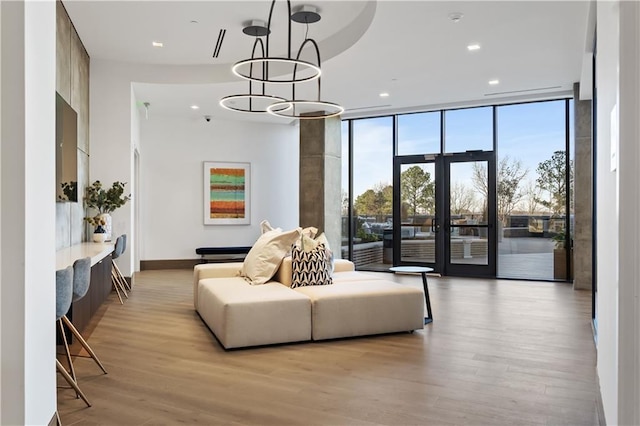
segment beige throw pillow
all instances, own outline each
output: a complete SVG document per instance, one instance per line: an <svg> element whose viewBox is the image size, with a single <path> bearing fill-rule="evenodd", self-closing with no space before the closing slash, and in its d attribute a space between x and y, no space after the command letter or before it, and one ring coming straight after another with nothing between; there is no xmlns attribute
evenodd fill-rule
<svg viewBox="0 0 640 426"><path fill-rule="evenodd" d="M261 235L251 249L245 258L240 275L252 285L264 284L270 280L276 272L282 260L296 240L300 238L301 228L297 228L293 230L284 232L277 229L267 232Z"/></svg>

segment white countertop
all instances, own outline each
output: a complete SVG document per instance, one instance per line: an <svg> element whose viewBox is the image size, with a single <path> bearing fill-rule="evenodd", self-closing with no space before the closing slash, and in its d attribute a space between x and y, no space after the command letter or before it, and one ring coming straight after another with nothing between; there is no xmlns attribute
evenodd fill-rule
<svg viewBox="0 0 640 426"><path fill-rule="evenodd" d="M109 255L114 249L114 243L101 243L85 242L56 251L56 269L58 270L66 268L68 266L72 266L76 259L91 257L91 265L93 266Z"/></svg>

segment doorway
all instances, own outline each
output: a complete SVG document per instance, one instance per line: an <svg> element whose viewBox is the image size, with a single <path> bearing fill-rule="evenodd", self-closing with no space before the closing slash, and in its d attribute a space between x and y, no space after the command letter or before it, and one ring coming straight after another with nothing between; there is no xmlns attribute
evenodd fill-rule
<svg viewBox="0 0 640 426"><path fill-rule="evenodd" d="M419 265L432 267L435 271L445 275L488 277L496 277L496 221L495 154L491 151L471 151L463 153L395 157L394 164L394 215L393 230L393 265Z"/></svg>

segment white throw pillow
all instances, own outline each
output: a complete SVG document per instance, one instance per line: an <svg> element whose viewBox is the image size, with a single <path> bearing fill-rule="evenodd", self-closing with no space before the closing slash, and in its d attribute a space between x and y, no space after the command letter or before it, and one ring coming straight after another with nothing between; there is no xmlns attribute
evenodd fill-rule
<svg viewBox="0 0 640 426"><path fill-rule="evenodd" d="M263 220L260 224L261 229L261 233L263 234L270 231L277 230L282 231L282 229L280 228L273 228L270 223L266 220Z"/></svg>
<svg viewBox="0 0 640 426"><path fill-rule="evenodd" d="M276 272L282 260L295 242L300 236L301 228L297 228L293 230L284 232L277 229L267 232L261 235L251 249L245 258L240 275L251 284L255 285L267 283Z"/></svg>

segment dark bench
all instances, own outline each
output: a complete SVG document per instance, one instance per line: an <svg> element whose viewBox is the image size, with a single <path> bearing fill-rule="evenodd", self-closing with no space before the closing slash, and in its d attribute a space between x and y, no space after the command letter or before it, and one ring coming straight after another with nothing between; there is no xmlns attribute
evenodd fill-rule
<svg viewBox="0 0 640 426"><path fill-rule="evenodd" d="M203 263L216 262L222 262L230 260L242 260L244 258L251 248L250 246L236 246L234 247L204 247L196 248L196 254L200 255Z"/></svg>

